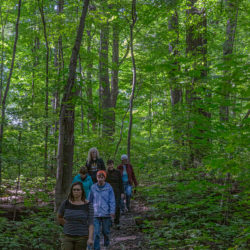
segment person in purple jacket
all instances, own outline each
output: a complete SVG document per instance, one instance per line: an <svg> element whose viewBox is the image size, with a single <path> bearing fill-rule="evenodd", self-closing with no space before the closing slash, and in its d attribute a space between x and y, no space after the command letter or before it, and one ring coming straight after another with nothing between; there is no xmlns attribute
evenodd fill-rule
<svg viewBox="0 0 250 250"><path fill-rule="evenodd" d="M100 236L101 228L102 226L102 231L104 238L104 247L107 249L110 243L109 234L110 234L111 218L115 218L115 197L112 186L108 183L105 182L106 177L106 173L103 169L97 172L97 183L92 185L89 197L89 202L93 204L94 210L94 250L100 250Z"/></svg>

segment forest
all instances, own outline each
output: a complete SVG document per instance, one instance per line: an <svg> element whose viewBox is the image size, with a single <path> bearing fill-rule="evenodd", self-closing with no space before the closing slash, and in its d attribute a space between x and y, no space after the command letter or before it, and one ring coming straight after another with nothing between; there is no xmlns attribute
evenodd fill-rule
<svg viewBox="0 0 250 250"><path fill-rule="evenodd" d="M250 249L249 199L250 195L250 122L249 45L249 13L250 2L246 0L47 0L0 0L0 210L0 249L60 249L59 235L62 229L55 221L55 215L60 204L67 196L72 179L85 164L90 148L97 147L104 162L113 158L116 167L120 164L121 154L126 154L133 167L139 184L132 201L140 207L147 207L144 211L134 213L135 228L134 235L140 234L140 243L133 247L128 241L117 243L112 249Z"/></svg>

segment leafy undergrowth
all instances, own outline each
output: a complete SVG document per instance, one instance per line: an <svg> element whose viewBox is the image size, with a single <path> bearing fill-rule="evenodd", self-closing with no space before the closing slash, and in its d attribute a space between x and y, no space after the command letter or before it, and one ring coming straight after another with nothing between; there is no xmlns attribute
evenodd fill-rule
<svg viewBox="0 0 250 250"><path fill-rule="evenodd" d="M59 241L59 233L62 229L57 225L55 223L53 214L50 210L45 211L26 217L21 221L11 221L5 218L0 218L0 249L4 250L17 249L45 249L43 250L59 249L60 244Z"/></svg>
<svg viewBox="0 0 250 250"><path fill-rule="evenodd" d="M4 180L3 185L2 196L3 201L7 204L13 204L17 202L21 207L21 211L18 211L15 217L11 213L9 219L0 216L0 249L4 250L21 249L27 250L36 249L50 250L53 249L60 249L60 243L59 241L61 229L62 228L55 223L55 215L53 212L53 206L52 202L53 195L51 195L53 184L53 180L48 180L45 190L44 188L44 182L43 178L35 178L31 180L21 177L21 188L17 191L12 187L16 187L15 181ZM39 210L33 210L39 206ZM5 202L4 198L8 198ZM12 219L16 218L16 220Z"/></svg>
<svg viewBox="0 0 250 250"><path fill-rule="evenodd" d="M151 177L155 182L153 185L151 180L139 189L153 211L152 215L143 221L142 230L145 234L148 242L150 242L150 248L163 249L249 249L250 239L249 214L249 193L245 190L232 192L232 187L229 185L214 183L209 180L201 179L194 179L193 174L186 172L180 177L173 178L169 176Z"/></svg>

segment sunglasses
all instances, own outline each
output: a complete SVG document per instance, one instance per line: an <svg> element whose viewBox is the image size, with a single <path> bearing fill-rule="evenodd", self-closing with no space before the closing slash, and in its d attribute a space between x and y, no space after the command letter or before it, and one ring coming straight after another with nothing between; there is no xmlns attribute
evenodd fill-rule
<svg viewBox="0 0 250 250"><path fill-rule="evenodd" d="M75 188L75 189L72 190L74 191L81 191L81 189L79 189Z"/></svg>

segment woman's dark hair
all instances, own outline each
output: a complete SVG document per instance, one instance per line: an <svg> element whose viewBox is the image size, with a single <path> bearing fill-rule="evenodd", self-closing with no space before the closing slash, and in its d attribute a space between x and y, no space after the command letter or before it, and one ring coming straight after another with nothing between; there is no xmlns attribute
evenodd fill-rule
<svg viewBox="0 0 250 250"><path fill-rule="evenodd" d="M82 166L79 171L80 174L87 174L88 172L88 170L86 166Z"/></svg>
<svg viewBox="0 0 250 250"><path fill-rule="evenodd" d="M72 184L71 187L70 192L68 196L68 199L72 201L74 201L73 190L74 186L79 185L81 189L82 193L81 200L84 201L86 200L86 196L83 186L84 185L80 182L76 182Z"/></svg>
<svg viewBox="0 0 250 250"><path fill-rule="evenodd" d="M107 162L107 165L114 164L114 161L111 159L110 158Z"/></svg>

